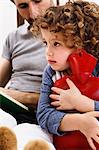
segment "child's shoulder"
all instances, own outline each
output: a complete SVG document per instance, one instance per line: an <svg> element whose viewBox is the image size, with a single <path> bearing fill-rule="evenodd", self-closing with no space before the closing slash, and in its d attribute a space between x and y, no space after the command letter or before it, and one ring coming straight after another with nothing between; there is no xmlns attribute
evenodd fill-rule
<svg viewBox="0 0 99 150"><path fill-rule="evenodd" d="M51 67L49 64L45 67L44 71L46 75L47 74L48 74L52 76L56 73L55 72Z"/></svg>
<svg viewBox="0 0 99 150"><path fill-rule="evenodd" d="M47 64L46 68L45 66L45 71L48 72L55 73L55 71L53 70L49 64Z"/></svg>

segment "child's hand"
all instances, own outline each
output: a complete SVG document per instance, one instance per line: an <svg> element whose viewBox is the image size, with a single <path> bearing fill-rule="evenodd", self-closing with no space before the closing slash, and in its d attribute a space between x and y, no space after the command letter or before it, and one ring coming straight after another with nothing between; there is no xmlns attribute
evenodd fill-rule
<svg viewBox="0 0 99 150"><path fill-rule="evenodd" d="M52 90L57 94L51 94L50 97L51 98L56 101L51 102L51 106L52 105L56 107L56 109L61 110L65 110L69 109L67 110L75 109L75 106L74 108L76 101L74 100L79 98L79 102L80 102L80 98L81 94L79 90L70 79L67 79L66 81L69 86L70 89L66 90L61 89L56 87L52 87Z"/></svg>
<svg viewBox="0 0 99 150"><path fill-rule="evenodd" d="M66 90L61 89L56 87L52 87L52 90L57 94L52 94L51 93L50 98L54 100L51 103L52 106L56 107L57 110L68 110L75 109L82 112L93 111L94 109L94 101L83 95L81 93L77 87L75 85L70 79L67 79L66 81L70 89Z"/></svg>
<svg viewBox="0 0 99 150"><path fill-rule="evenodd" d="M82 116L79 118L79 123L78 127L81 132L85 135L90 146L93 150L96 150L95 146L93 142L94 139L99 145L99 121L95 118L98 117L99 117L99 112L92 111L94 112L90 112L86 113L80 115Z"/></svg>

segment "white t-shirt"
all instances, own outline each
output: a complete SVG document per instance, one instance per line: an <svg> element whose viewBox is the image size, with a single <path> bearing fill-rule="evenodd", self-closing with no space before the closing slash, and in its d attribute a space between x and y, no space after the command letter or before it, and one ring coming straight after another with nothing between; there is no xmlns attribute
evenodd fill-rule
<svg viewBox="0 0 99 150"><path fill-rule="evenodd" d="M26 92L35 92L39 93L40 89L41 82L42 78L43 71L47 63L46 61L45 54L45 48L43 44L41 39L37 39L36 37L33 37L32 33L27 29L28 25L26 24L25 24L21 26L15 31L14 31L8 35L7 39L6 39L3 51L2 56L8 60L11 61L12 65L12 73L10 83L8 86L8 88Z"/></svg>

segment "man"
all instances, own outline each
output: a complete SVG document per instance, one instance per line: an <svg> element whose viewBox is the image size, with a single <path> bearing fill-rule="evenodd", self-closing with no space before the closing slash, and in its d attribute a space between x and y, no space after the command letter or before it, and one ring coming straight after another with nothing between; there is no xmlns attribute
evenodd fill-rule
<svg viewBox="0 0 99 150"><path fill-rule="evenodd" d="M26 19L29 24L29 25L23 24L25 25L20 26L17 30L8 35L8 36L5 43L3 51L2 56L0 59L0 91L2 91L14 98L18 101L29 107L31 106L35 109L36 106L39 98L39 93L41 82L42 75L44 67L46 66L45 55L44 53L45 49L40 39L36 39L29 30L31 27L32 23L38 15L41 15L49 6L53 5L53 4L52 0L13 0L13 1L16 6L18 10L18 11L23 18ZM13 117L9 114L0 109L0 113L2 117L0 119L1 123L0 124L0 149L3 150L28 150L32 149L39 150L55 150L55 149L52 143L52 137L41 129L39 126L31 124L31 123L35 123L35 115L27 114L17 114L14 116L16 120ZM9 80L10 80L9 84L7 85L7 89L5 89L5 87ZM17 120L17 123L20 125L16 125L16 121ZM3 119L5 120L7 121L3 121ZM9 120L9 124L7 123ZM22 122L27 122L25 123ZM3 126L5 125L6 127Z"/></svg>
<svg viewBox="0 0 99 150"><path fill-rule="evenodd" d="M12 0L16 6L18 11L23 18L29 23L29 25L25 24L21 26L15 31L8 35L8 36L5 43L3 51L2 56L0 59L0 91L4 92L13 98L27 106L32 108L33 110L36 106L39 98L39 93L41 82L41 81L43 70L46 65L45 55L44 53L45 49L43 45L41 40L33 37L31 32L29 30L30 26L31 27L33 20L38 17L37 16L42 14L49 6L53 5L53 4L52 0ZM31 114L19 114L14 116L16 119L18 123L26 122L35 123L35 113ZM10 84L8 84L8 88L6 90L5 87L9 80L10 80Z"/></svg>

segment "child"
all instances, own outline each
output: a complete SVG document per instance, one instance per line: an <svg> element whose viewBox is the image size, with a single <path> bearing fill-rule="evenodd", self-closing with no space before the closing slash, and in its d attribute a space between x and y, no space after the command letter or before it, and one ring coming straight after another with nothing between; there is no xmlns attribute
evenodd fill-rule
<svg viewBox="0 0 99 150"><path fill-rule="evenodd" d="M40 98L38 106L37 116L38 122L42 128L48 131L53 134L59 135L63 135L69 131L73 131L77 130L84 134L91 148L94 150L96 149L93 139L99 144L99 123L96 117L99 117L99 112L95 112L94 110L99 110L99 102L94 101L83 95L81 93L70 80L66 80L69 85L72 92L67 95L72 97L72 101L79 98L79 102L80 104L80 98L88 100L84 104L85 106L87 102L86 110L83 110L84 114L78 113L70 113L65 110L72 109L78 109L71 104L67 106L62 103L60 95L51 95L52 92L51 89L58 93L58 89L51 88L54 84L55 80L59 78L59 76L70 75L71 73L71 69L68 60L68 58L71 54L79 49L85 49L89 53L96 57L98 61L97 60L97 64L99 60L99 49L98 51L99 43L99 7L95 4L88 2L79 1L75 2L68 1L65 6L56 7L52 7L46 11L45 15L40 19L38 24L41 28L42 37L44 40L44 42L47 46L46 53L46 57L49 65L46 68L44 73L42 82ZM93 73L96 77L99 70L99 67L97 71L96 67ZM59 101L52 102L51 98L59 100ZM74 88L74 92L70 87ZM70 94L76 94L72 96ZM33 31L35 30L33 27ZM61 105L60 103L61 100Z"/></svg>

